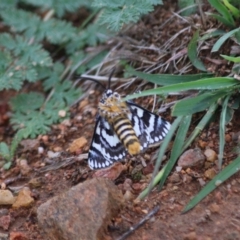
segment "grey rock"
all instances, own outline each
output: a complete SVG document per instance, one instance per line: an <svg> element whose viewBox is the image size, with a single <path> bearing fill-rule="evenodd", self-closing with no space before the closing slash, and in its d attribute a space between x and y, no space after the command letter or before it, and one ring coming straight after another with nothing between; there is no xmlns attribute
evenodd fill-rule
<svg viewBox="0 0 240 240"><path fill-rule="evenodd" d="M184 152L181 156L178 161L178 166L179 166L185 169L187 168L196 167L202 167L205 161L205 156L199 148L194 148L196 149L190 149Z"/></svg>
<svg viewBox="0 0 240 240"><path fill-rule="evenodd" d="M47 201L38 208L37 214L39 225L46 239L53 240L98 240L107 239L107 227L111 222L111 218L117 215L124 201L122 194L112 182L103 178L94 178L94 179L84 182L73 187L68 191Z"/></svg>

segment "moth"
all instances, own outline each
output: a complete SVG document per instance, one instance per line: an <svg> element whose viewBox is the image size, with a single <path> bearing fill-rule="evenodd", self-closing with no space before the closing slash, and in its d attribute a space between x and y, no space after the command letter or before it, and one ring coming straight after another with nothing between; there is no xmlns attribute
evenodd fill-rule
<svg viewBox="0 0 240 240"><path fill-rule="evenodd" d="M136 155L147 149L149 145L162 141L167 134L170 128L170 123L157 115L143 108L131 101L123 101L119 93L112 91L110 87L111 74L108 80L108 87L104 92L98 106L98 114L90 148L89 151L88 162L90 169L99 169L108 167L115 162L123 160L127 154Z"/></svg>

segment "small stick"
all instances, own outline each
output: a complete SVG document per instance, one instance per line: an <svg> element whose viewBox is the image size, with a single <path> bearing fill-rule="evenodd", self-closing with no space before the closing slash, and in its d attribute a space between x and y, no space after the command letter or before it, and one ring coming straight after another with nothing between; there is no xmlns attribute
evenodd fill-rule
<svg viewBox="0 0 240 240"><path fill-rule="evenodd" d="M131 227L130 228L127 232L125 232L122 236L117 239L118 240L124 240L137 229L141 226L147 221L154 215L159 211L160 207L158 204L157 206L155 206L151 212L150 212L141 220L135 225Z"/></svg>

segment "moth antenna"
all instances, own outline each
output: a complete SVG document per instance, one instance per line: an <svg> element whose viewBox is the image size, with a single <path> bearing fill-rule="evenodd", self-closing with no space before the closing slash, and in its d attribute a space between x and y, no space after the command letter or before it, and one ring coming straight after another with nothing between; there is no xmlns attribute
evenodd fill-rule
<svg viewBox="0 0 240 240"><path fill-rule="evenodd" d="M115 71L115 67L114 67L111 72L108 79L108 89L110 89L111 79L113 75L113 74Z"/></svg>
<svg viewBox="0 0 240 240"><path fill-rule="evenodd" d="M93 81L94 82L100 85L103 89L104 90L106 90L106 87L99 81L93 78L84 77L80 77L80 79Z"/></svg>

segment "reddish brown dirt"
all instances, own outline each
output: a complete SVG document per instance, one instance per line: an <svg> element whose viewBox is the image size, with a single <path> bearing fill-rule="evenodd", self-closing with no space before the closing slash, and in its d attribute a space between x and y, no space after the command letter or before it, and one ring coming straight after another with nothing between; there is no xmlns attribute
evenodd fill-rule
<svg viewBox="0 0 240 240"><path fill-rule="evenodd" d="M128 239L203 239L240 239L240 214L239 205L240 177L239 173L235 175L202 201L192 210L188 213L181 215L182 210L193 196L198 193L201 188L198 178L193 177L187 172L181 172L180 182L174 182L169 178L161 192L153 191L150 196L135 206L132 201L127 201L125 207L109 227L109 238L115 239L141 220L156 204L160 204L160 210L155 217L134 232ZM10 171L0 171L0 182L4 182L14 192L27 185L31 179L36 179L40 182L39 187L31 187L32 193L35 200L34 204L28 208L15 209L7 208L11 217L11 223L8 230L0 229L0 232L20 232L26 235L26 239L43 240L37 224L36 209L42 203L64 191L68 190L72 185L82 182L92 177L93 173L88 167L86 161L78 161L73 159L66 167L58 168L61 162L80 153L87 153L93 132L97 107L101 94L97 90L71 109L71 116L69 126L63 123L52 127L51 132L45 136L39 136L39 143L45 150L41 156L36 149L24 151L22 147L17 150L16 158L26 158L32 171L23 177L19 177L20 169L15 163ZM176 5L172 4L163 8L159 8L152 14L144 19L127 34L137 41L146 41L158 47L165 43L177 32L185 27L176 20L158 29L156 28L172 16L169 9L176 10ZM130 178L133 183L133 193L136 197L144 186L148 183L150 178L148 174L152 172L152 168L150 161L145 159L147 163L147 168L133 174L132 170L140 163L134 161L128 165L118 178L114 180L121 190L125 193L124 183ZM204 130L192 145L193 149L196 145L204 151L209 146L218 153L219 140L218 135L218 122L213 122L208 129ZM240 131L239 111L228 127L226 135L226 145L224 155L224 165L229 164L237 155L233 153L233 149L238 143L233 140L231 135ZM220 75L228 72L227 65L217 64L213 61L209 61L213 56L206 50L204 51L207 68ZM178 53L185 50L193 32L192 28L187 36L179 35L178 40L172 43ZM67 151L71 143L76 139L83 136L88 140L87 145L74 154ZM10 127L8 121L4 118L0 118L1 129L1 141L10 141L13 131L7 131ZM151 50L142 50L137 53L146 58L142 62L142 70L149 67L145 60L157 61L158 54ZM202 168L189 170L196 173L206 181L208 180L203 173L209 168L217 169L217 163ZM5 92L1 100L2 106L0 110L4 113L8 110L7 100L13 93ZM58 158L49 161L46 154L49 150L63 153ZM151 110L152 99L146 98L139 103ZM192 120L192 130L200 119L201 113ZM164 113L164 117L170 121L174 121L169 112ZM150 149L146 156L151 158L157 149ZM183 68L187 59L183 57L182 61L177 66ZM175 73L176 69L168 68L167 72ZM214 26L214 22L207 22L209 28ZM200 21L199 16L191 19L196 22ZM193 66L188 72L197 73ZM131 87L134 91L137 85L136 81ZM125 50L132 50L130 46L125 46ZM166 155L168 160L170 147ZM176 99L170 97L169 102ZM0 207L1 211L7 207ZM166 60L171 58L170 53ZM49 170L51 166L54 170ZM132 92L128 90L127 94ZM135 64L139 66L139 62Z"/></svg>

